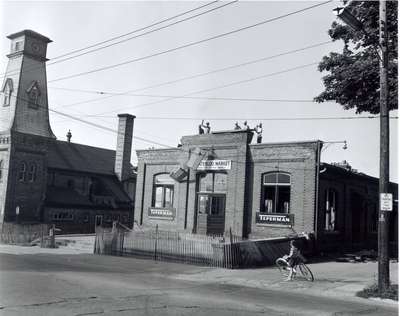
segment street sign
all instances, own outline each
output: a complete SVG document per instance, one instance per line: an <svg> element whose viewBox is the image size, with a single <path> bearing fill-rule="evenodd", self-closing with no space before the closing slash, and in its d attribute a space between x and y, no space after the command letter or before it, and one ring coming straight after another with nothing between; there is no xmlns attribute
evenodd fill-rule
<svg viewBox="0 0 400 316"><path fill-rule="evenodd" d="M380 209L383 211L392 211L393 209L393 195L389 193L381 193L380 196Z"/></svg>

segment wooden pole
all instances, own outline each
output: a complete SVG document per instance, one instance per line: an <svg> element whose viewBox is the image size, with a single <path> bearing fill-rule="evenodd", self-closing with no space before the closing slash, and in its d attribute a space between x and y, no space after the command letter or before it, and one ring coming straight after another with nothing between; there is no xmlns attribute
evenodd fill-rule
<svg viewBox="0 0 400 316"><path fill-rule="evenodd" d="M379 0L379 40L381 56L380 61L380 168L379 191L380 195L389 191L389 121L388 98L388 77L388 61L387 38L387 2L384 0ZM378 284L379 292L382 293L388 289L390 283L389 272L389 267L388 246L389 242L388 237L388 226L389 215L387 211L382 210L381 199L380 197L379 208L378 237Z"/></svg>

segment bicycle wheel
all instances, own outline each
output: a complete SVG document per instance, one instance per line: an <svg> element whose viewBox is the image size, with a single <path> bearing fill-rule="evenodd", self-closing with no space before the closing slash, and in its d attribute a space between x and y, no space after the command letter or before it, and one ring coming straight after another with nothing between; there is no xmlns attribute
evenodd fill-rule
<svg viewBox="0 0 400 316"><path fill-rule="evenodd" d="M288 277L290 272L290 268L288 263L285 259L281 258L278 258L275 263L279 269L280 273L286 278Z"/></svg>
<svg viewBox="0 0 400 316"><path fill-rule="evenodd" d="M298 268L300 271L303 277L307 280L312 282L313 280L314 282L314 277L311 271L304 263L300 263L298 266Z"/></svg>

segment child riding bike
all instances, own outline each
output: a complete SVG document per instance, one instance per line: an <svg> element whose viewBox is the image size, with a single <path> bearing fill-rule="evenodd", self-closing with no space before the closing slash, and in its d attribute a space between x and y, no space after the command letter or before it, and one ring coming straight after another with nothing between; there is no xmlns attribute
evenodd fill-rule
<svg viewBox="0 0 400 316"><path fill-rule="evenodd" d="M305 259L301 253L298 242L295 240L291 240L290 243L290 251L289 255L285 255L283 258L288 261L290 271L287 279L285 280L290 281L292 278L294 273L296 273L296 272L294 267L298 265L298 264L302 262L304 263Z"/></svg>

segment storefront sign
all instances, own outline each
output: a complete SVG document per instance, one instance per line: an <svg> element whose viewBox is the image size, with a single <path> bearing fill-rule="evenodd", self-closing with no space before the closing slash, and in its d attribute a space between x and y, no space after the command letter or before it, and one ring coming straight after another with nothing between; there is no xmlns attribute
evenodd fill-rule
<svg viewBox="0 0 400 316"><path fill-rule="evenodd" d="M380 196L380 207L382 211L392 211L393 209L393 195L389 193L381 193Z"/></svg>
<svg viewBox="0 0 400 316"><path fill-rule="evenodd" d="M148 214L149 218L157 219L174 220L175 216L175 209L157 208L149 208Z"/></svg>
<svg viewBox="0 0 400 316"><path fill-rule="evenodd" d="M231 160L202 160L197 168L197 170L230 170L231 168Z"/></svg>
<svg viewBox="0 0 400 316"><path fill-rule="evenodd" d="M264 213L258 213L260 212L256 213L256 223L259 224L274 224L291 226L294 225L294 214L275 214L277 213L272 214Z"/></svg>

